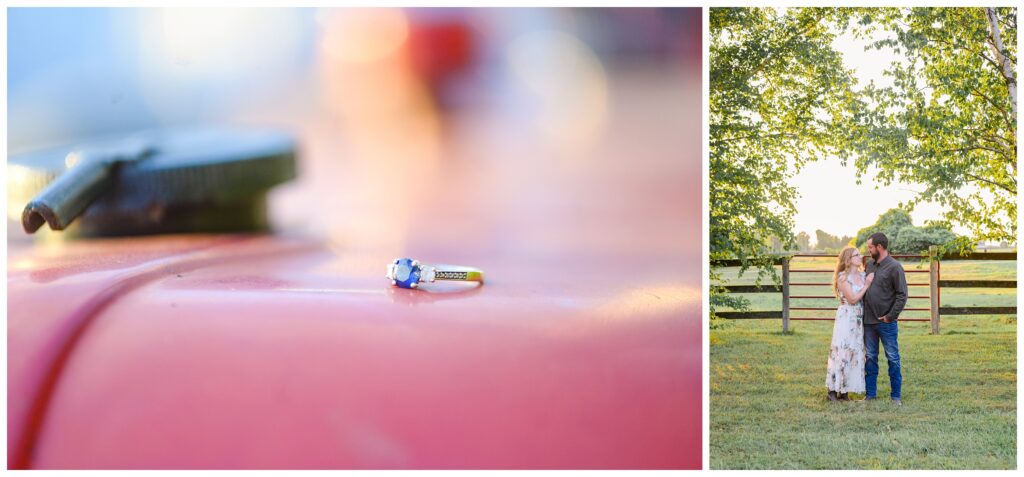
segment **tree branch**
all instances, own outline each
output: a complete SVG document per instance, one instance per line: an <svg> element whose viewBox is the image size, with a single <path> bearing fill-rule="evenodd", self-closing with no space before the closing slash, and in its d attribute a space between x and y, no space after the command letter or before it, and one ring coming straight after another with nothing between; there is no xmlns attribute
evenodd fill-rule
<svg viewBox="0 0 1024 477"><path fill-rule="evenodd" d="M788 133L775 133L766 135L756 134L742 136L722 138L709 141L711 145L715 145L730 142L751 139L763 139L779 137L796 137L796 134Z"/></svg>
<svg viewBox="0 0 1024 477"><path fill-rule="evenodd" d="M971 92L985 99L986 101L1000 112L1002 113L1001 118L1005 121L1008 126L1010 130L1015 130L1015 120L1011 121L1007 111L997 103L994 99L983 93L976 88L972 88ZM1015 118L1015 111L1014 116Z"/></svg>
<svg viewBox="0 0 1024 477"><path fill-rule="evenodd" d="M775 52L784 51L789 44L795 40L803 37L824 18L819 16L811 21L801 30L795 33L785 40L782 44L771 49L758 65L747 75L743 78L742 82L745 83L760 72L771 60L775 58Z"/></svg>
<svg viewBox="0 0 1024 477"><path fill-rule="evenodd" d="M988 21L990 34L989 39L991 48L999 65L999 70L1005 81L1008 89L1011 101L1012 116L1011 120L1015 123L1017 114L1016 107L1017 96L1016 87L1016 80L1013 71L1013 66L1003 53L1005 49L1001 38L1001 34L998 24L998 17L994 7L985 7L986 17Z"/></svg>
<svg viewBox="0 0 1024 477"><path fill-rule="evenodd" d="M976 175L964 172L964 176L968 177L976 181L984 182L994 186L1014 195L1016 194L1016 187L1012 188L1008 186L998 183L994 181L977 176Z"/></svg>

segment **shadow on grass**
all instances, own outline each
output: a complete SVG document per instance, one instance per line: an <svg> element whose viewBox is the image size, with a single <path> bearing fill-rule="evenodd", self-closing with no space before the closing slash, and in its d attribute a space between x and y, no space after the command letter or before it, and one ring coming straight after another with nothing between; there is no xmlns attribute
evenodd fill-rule
<svg viewBox="0 0 1024 477"><path fill-rule="evenodd" d="M779 330L766 333L770 335L781 336L801 336L806 335L797 331L796 327L791 326L788 331Z"/></svg>

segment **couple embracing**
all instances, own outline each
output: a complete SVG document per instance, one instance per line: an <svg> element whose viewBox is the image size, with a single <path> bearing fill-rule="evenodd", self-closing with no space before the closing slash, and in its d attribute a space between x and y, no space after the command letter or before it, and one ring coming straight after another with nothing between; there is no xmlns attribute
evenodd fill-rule
<svg viewBox="0 0 1024 477"><path fill-rule="evenodd" d="M883 233L874 233L867 241L867 249L871 256L871 261L862 258L857 248L849 246L840 252L833 278L833 288L840 301L836 316L827 367L826 383L829 401L850 401L849 392L865 394L865 400L876 400L879 348L880 341L886 356L891 387L890 398L894 404L901 405L901 387L902 379L898 346L898 319L905 306L908 294L903 266L888 254L888 238Z"/></svg>

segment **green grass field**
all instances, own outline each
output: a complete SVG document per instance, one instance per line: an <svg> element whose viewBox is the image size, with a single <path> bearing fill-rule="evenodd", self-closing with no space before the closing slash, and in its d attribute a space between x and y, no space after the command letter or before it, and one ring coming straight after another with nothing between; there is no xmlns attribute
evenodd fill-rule
<svg viewBox="0 0 1024 477"><path fill-rule="evenodd" d="M1016 468L1016 316L952 316L942 318L942 334L930 336L928 323L906 322L900 325L900 346L903 369L903 407L895 407L887 400L889 386L884 357L880 360L879 401L830 403L825 400L824 379L832 322L798 321L791 323L791 334L782 335L780 320L735 320L710 332L710 465L712 469L1011 469ZM1016 289L947 289L942 292L942 306L1016 306ZM943 262L942 279L1016 279L1016 262ZM753 310L777 310L781 307L779 294L749 294ZM792 267L832 268L832 261L803 259ZM835 300L802 300L794 306L835 306ZM827 281L828 274L801 273L800 281ZM829 311L793 313L795 317L833 315ZM928 274L908 274L908 282L926 282ZM806 287L815 295L830 294L828 287ZM919 300L908 306L928 307L928 300ZM920 287L920 293L911 287L911 294L927 295L927 287ZM926 311L906 315L927 317ZM731 284L753 282L748 278ZM916 264L904 263L910 271Z"/></svg>

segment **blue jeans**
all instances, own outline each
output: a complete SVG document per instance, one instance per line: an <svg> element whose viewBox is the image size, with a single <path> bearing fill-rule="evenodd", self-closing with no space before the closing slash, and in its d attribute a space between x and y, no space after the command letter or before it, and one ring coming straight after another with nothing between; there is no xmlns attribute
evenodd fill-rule
<svg viewBox="0 0 1024 477"><path fill-rule="evenodd" d="M866 354L865 373L866 396L871 397L876 396L877 389L879 342L880 340L886 356L891 389L891 398L900 398L902 381L900 361L897 338L898 338L898 325L896 321L891 323L865 324L863 328Z"/></svg>

